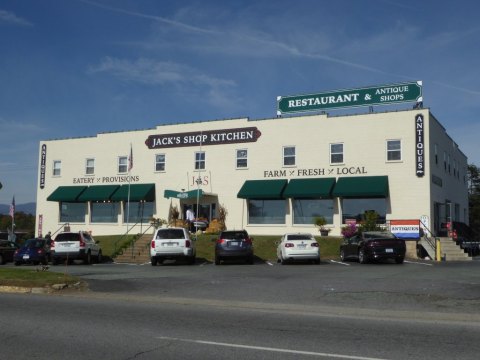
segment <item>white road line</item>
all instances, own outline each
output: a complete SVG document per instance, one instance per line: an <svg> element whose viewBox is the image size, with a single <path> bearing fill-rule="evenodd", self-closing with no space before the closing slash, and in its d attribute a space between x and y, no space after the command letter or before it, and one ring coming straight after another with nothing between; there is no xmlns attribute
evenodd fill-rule
<svg viewBox="0 0 480 360"><path fill-rule="evenodd" d="M430 263L414 262L408 261L404 261L405 263L414 264L422 265L427 266L432 266L434 265Z"/></svg>
<svg viewBox="0 0 480 360"><path fill-rule="evenodd" d="M334 260L330 260L330 262L343 265L348 266L350 266L350 264L342 262L339 262Z"/></svg>
<svg viewBox="0 0 480 360"><path fill-rule="evenodd" d="M197 340L192 340L169 337L163 337L161 336L156 339L193 343L208 345L219 346L245 349L252 350L268 351L273 352L294 354L301 355L307 355L321 357L325 357L345 359L362 360L386 360L384 359L347 355L330 353L326 353L306 351L286 349L246 345L227 343Z"/></svg>
<svg viewBox="0 0 480 360"><path fill-rule="evenodd" d="M208 262L204 261L206 262L201 263L200 266L203 266L208 264Z"/></svg>
<svg viewBox="0 0 480 360"><path fill-rule="evenodd" d="M270 266L274 266L270 261L266 261L266 265L267 264Z"/></svg>

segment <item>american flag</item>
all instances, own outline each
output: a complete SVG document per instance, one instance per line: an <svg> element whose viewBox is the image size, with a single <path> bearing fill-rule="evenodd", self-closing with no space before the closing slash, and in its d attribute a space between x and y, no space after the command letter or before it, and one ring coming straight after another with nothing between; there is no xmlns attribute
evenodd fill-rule
<svg viewBox="0 0 480 360"><path fill-rule="evenodd" d="M12 218L14 217L15 209L15 198L13 195L12 204L11 202L9 213Z"/></svg>
<svg viewBox="0 0 480 360"><path fill-rule="evenodd" d="M133 150L131 145L130 155L128 159L128 171L130 172L133 167Z"/></svg>

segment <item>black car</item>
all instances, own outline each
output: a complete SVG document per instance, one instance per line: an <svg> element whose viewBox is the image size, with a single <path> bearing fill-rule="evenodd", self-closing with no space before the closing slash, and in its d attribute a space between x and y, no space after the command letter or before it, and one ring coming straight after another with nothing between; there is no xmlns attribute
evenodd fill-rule
<svg viewBox="0 0 480 360"><path fill-rule="evenodd" d="M14 253L18 248L18 246L16 243L6 240L0 240L0 265L2 265L6 263L7 262L12 262Z"/></svg>
<svg viewBox="0 0 480 360"><path fill-rule="evenodd" d="M50 250L51 244L51 240L40 238L34 238L26 241L20 248L15 251L13 260L15 265L28 264L32 264L36 265L40 264L47 265L50 260L51 255Z"/></svg>
<svg viewBox="0 0 480 360"><path fill-rule="evenodd" d="M402 264L405 258L406 248L405 241L396 237L394 234L386 231L368 231L366 232L358 233L351 237L344 240L340 247L340 256L343 261L351 259L357 260L363 264L372 261L388 259L393 259L398 264Z"/></svg>
<svg viewBox="0 0 480 360"><path fill-rule="evenodd" d="M237 230L235 231L225 231L221 232L219 237L216 241L215 248L215 264L219 265L222 260L230 259L237 260L243 260L252 265L254 261L253 240L245 230Z"/></svg>

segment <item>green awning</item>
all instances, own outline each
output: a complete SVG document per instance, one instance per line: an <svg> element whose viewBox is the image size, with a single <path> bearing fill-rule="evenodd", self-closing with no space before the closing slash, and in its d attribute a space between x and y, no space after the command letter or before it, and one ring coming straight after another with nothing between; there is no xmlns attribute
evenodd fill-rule
<svg viewBox="0 0 480 360"><path fill-rule="evenodd" d="M332 195L336 197L353 198L383 198L389 196L388 176L367 176L363 177L346 177L338 179L333 191Z"/></svg>
<svg viewBox="0 0 480 360"><path fill-rule="evenodd" d="M305 179L294 179L290 180L288 184L283 193L285 198L331 198L331 192L335 184L335 178L309 178Z"/></svg>
<svg viewBox="0 0 480 360"><path fill-rule="evenodd" d="M114 201L140 201L142 200L150 202L155 201L155 184L151 183L149 184L139 184L123 185L112 195L111 199ZM129 195L129 186L130 188L130 198Z"/></svg>
<svg viewBox="0 0 480 360"><path fill-rule="evenodd" d="M47 201L66 202L75 202L79 196L88 186L60 186L47 197Z"/></svg>
<svg viewBox="0 0 480 360"><path fill-rule="evenodd" d="M78 201L104 201L111 200L112 194L121 186L117 185L94 185L89 187L78 197Z"/></svg>
<svg viewBox="0 0 480 360"><path fill-rule="evenodd" d="M282 180L279 179L275 180L246 180L237 195L238 198L251 199L283 199L284 197L282 193L284 189L287 184L287 180Z"/></svg>
<svg viewBox="0 0 480 360"><path fill-rule="evenodd" d="M170 190L165 190L164 192L164 196L165 198L169 198L190 199L200 197L202 197L204 193L203 194L203 190L199 189L195 189L195 190L179 192L180 191Z"/></svg>

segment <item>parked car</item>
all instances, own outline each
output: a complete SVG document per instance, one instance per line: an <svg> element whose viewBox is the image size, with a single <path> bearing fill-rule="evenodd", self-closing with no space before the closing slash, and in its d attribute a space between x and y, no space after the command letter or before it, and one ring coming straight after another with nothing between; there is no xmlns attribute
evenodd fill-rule
<svg viewBox="0 0 480 360"><path fill-rule="evenodd" d="M56 265L60 262L66 261L71 262L74 260L83 260L84 264L91 264L95 259L98 263L102 261L102 251L98 241L95 241L89 233L84 231L77 232L65 232L61 233L56 236L51 249L52 264Z"/></svg>
<svg viewBox="0 0 480 360"><path fill-rule="evenodd" d="M2 265L6 263L7 262L12 262L15 251L17 250L19 246L15 243L7 240L0 240L0 265Z"/></svg>
<svg viewBox="0 0 480 360"><path fill-rule="evenodd" d="M191 239L188 231L181 227L173 227L171 228L161 228L156 230L152 239L150 248L151 262L152 267L157 265L157 263L162 264L164 260L169 259L179 260L180 259L185 259L188 264L194 264L196 256L196 246L195 241Z"/></svg>
<svg viewBox="0 0 480 360"><path fill-rule="evenodd" d="M474 240L464 237L458 237L456 240L456 244L460 246L460 248L464 250L464 252L470 255L471 256L475 256L480 254L480 241Z"/></svg>
<svg viewBox="0 0 480 360"><path fill-rule="evenodd" d="M51 256L51 247L52 241L47 239L39 238L33 238L25 241L25 242L20 248L15 251L13 261L16 266L23 264L32 264L36 265L40 264L47 265L50 260Z"/></svg>
<svg viewBox="0 0 480 360"><path fill-rule="evenodd" d="M215 264L218 265L224 260L228 259L243 260L249 264L253 264L254 260L253 239L249 237L247 231L243 230L233 230L231 231L222 231L215 243Z"/></svg>
<svg viewBox="0 0 480 360"><path fill-rule="evenodd" d="M406 250L405 240L398 238L390 232L386 231L368 231L366 232L358 233L344 241L340 247L340 257L343 261L351 259L357 260L361 263L364 264L370 261L389 259L394 259L397 264L402 264L404 261Z"/></svg>
<svg viewBox="0 0 480 360"><path fill-rule="evenodd" d="M308 233L288 233L283 235L280 242L277 247L277 262L284 264L295 261L312 261L316 264L320 264L320 251L318 243L313 235Z"/></svg>

